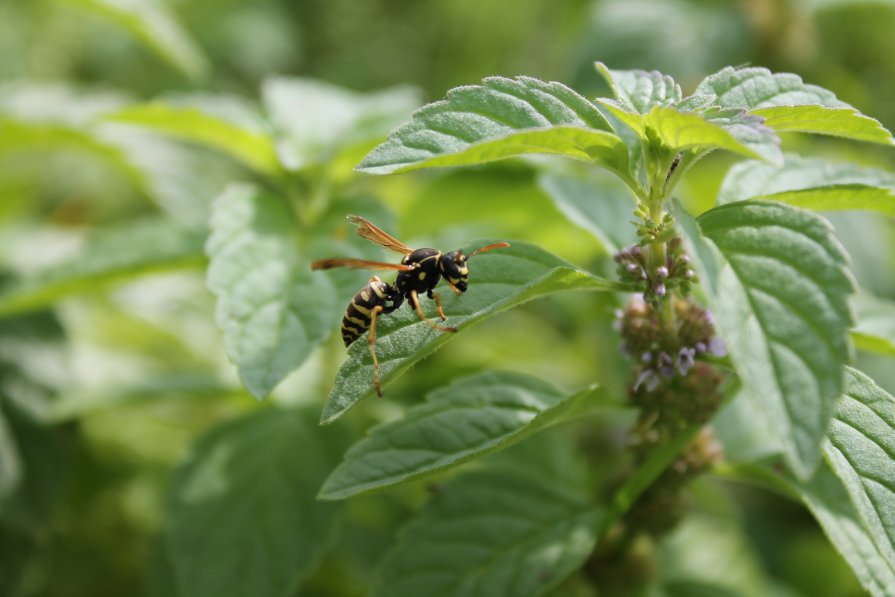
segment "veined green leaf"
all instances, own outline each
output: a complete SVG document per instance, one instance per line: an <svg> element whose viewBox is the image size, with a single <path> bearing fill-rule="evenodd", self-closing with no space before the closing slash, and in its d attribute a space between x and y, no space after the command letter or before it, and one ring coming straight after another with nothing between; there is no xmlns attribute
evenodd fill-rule
<svg viewBox="0 0 895 597"><path fill-rule="evenodd" d="M0 318L44 308L67 296L97 290L109 284L151 272L197 265L203 263L202 247L205 237L204 232L179 228L163 221L143 221L104 231L88 241L82 251L70 259L19 283L5 288L0 294Z"/></svg>
<svg viewBox="0 0 895 597"><path fill-rule="evenodd" d="M402 419L379 426L370 431L369 435L351 448L343 461L326 481L320 493L321 499L338 499L424 477L447 470L468 461L505 448L560 420L570 412L608 402L607 397L593 388L570 395L537 378L517 373L491 372L463 378L430 394L426 402L409 409Z"/></svg>
<svg viewBox="0 0 895 597"><path fill-rule="evenodd" d="M787 73L773 73L764 67L752 67L736 68L728 66L704 79L697 87L693 95L684 100L683 104L689 109L697 109L712 106L750 110L786 106L816 105L829 107L851 109L850 105L837 99L834 93L819 86L804 83L798 75Z"/></svg>
<svg viewBox="0 0 895 597"><path fill-rule="evenodd" d="M175 474L169 499L169 524L167 530L167 548L182 594L200 597L226 595L237 597L287 597L295 594L301 578L310 571L326 548L338 510L337 505L315 501L316 491L333 464L333 457L343 443L339 434L323 433L302 413L273 409L258 412L215 428L197 442L186 461Z"/></svg>
<svg viewBox="0 0 895 597"><path fill-rule="evenodd" d="M547 173L538 177L538 184L570 222L585 230L595 237L609 253L614 253L623 247L637 242L636 231L629 223L632 218L633 203L631 198L624 189L598 179L584 178L568 175Z"/></svg>
<svg viewBox="0 0 895 597"><path fill-rule="evenodd" d="M581 489L554 475L536 476L508 467L492 467L462 475L443 488L399 534L397 546L386 556L379 579L371 594L375 596L402 597L435 594L444 596L477 595L538 595L557 584L582 564L594 547L601 514Z"/></svg>
<svg viewBox="0 0 895 597"><path fill-rule="evenodd" d="M211 223L212 233L205 247L210 260L207 277L208 286L217 297L216 319L223 332L228 355L237 367L242 381L256 399L264 398L289 373L304 361L312 349L326 338L340 307L332 302L334 288L330 275L313 275L299 249L299 228L285 200L248 185L232 185L215 201Z"/></svg>
<svg viewBox="0 0 895 597"><path fill-rule="evenodd" d="M875 597L888 597L891 593L891 587L895 586L895 570L877 547L870 533L862 523L841 482L834 475L826 463L822 463L811 480L803 484L787 482L791 489L797 492L823 528L827 536L849 565L862 585Z"/></svg>
<svg viewBox="0 0 895 597"><path fill-rule="evenodd" d="M787 462L801 478L809 477L820 459L820 446L843 388L844 367L851 354L848 332L852 319L847 300L855 287L846 267L846 257L827 222L813 213L773 202L744 201L713 208L695 221L679 209L677 218L687 236L691 251L720 330L747 390L756 401L784 447Z"/></svg>
<svg viewBox="0 0 895 597"><path fill-rule="evenodd" d="M762 125L758 119L734 110L712 110L704 114L692 112L682 112L674 108L657 106L653 108L645 118L645 124L670 150L678 151L690 148L715 149L722 149L750 157L765 159L772 162L780 161L779 140L773 132Z"/></svg>
<svg viewBox="0 0 895 597"><path fill-rule="evenodd" d="M174 14L159 0L60 0L67 3L89 10L114 22L129 32L164 60L191 78L196 79L203 77L208 71L208 61L186 30L182 27Z"/></svg>
<svg viewBox="0 0 895 597"><path fill-rule="evenodd" d="M681 100L683 96L680 86L669 76L656 71L630 70L612 70L602 63L597 61L596 66L599 73L606 79L618 101L625 107L642 114L647 114L655 106L669 106Z"/></svg>
<svg viewBox="0 0 895 597"><path fill-rule="evenodd" d="M728 172L719 191L718 202L723 203L755 198L774 200L808 209L827 210L865 209L895 214L895 174L883 170L858 166L853 164L832 162L816 158L806 158L786 153L783 165L776 167L759 161L746 161L735 164Z"/></svg>
<svg viewBox="0 0 895 597"><path fill-rule="evenodd" d="M779 106L756 109L749 112L765 119L764 124L778 132L801 132L833 136L888 145L895 144L891 134L879 121L864 115L852 108L835 108L813 105L800 105L798 106Z"/></svg>
<svg viewBox="0 0 895 597"><path fill-rule="evenodd" d="M868 377L859 371L849 368L847 389L837 407L824 449L833 471L843 483L869 535L891 569L895 570L895 466L895 399L879 387Z"/></svg>
<svg viewBox="0 0 895 597"><path fill-rule="evenodd" d="M443 298L444 311L448 318L446 324L460 329L458 334L445 333L434 330L419 319L415 312L407 306L377 321L376 347L383 386L453 338L463 337L463 330L494 314L536 298L568 290L612 291L621 289L618 284L583 271L535 246L514 241L512 247L485 253L470 262L469 291L459 298L448 291ZM360 400L374 393L372 359L364 336L349 347L347 360L340 369L321 416L322 425L334 421ZM488 240L463 248L467 252L496 241ZM424 300L424 308L432 318L434 309Z"/></svg>
<svg viewBox="0 0 895 597"><path fill-rule="evenodd" d="M895 356L895 302L878 298L862 292L856 296L853 303L856 313L857 324L852 331L852 339L858 349L888 356Z"/></svg>
<svg viewBox="0 0 895 597"><path fill-rule="evenodd" d="M613 133L595 105L560 83L547 83L528 77L507 78L492 77L484 80L482 85L459 87L449 91L446 99L423 107L415 113L412 121L393 131L388 140L370 153L358 167L359 171L375 174L402 172L433 166L451 166L477 164L529 153L560 154L598 163L625 177L627 165L627 151L620 139Z"/></svg>
<svg viewBox="0 0 895 597"><path fill-rule="evenodd" d="M317 80L297 78L272 78L264 81L262 89L263 102L272 123L280 135L278 151L281 162L288 168L295 170L310 164L331 160L335 151L344 146L379 139L394 127L399 125L421 102L419 91L409 87L397 87L369 93L358 93Z"/></svg>
<svg viewBox="0 0 895 597"><path fill-rule="evenodd" d="M197 96L158 101L147 104L128 107L108 115L106 119L143 127L157 132L204 145L228 154L264 174L275 174L279 168L272 133L260 117L249 105L235 98Z"/></svg>
<svg viewBox="0 0 895 597"><path fill-rule="evenodd" d="M773 73L767 69L759 67L736 68L727 67L701 81L693 95L682 101L679 107L690 110L701 110L713 106L748 110L752 114L766 119L765 125L779 132L803 132L830 135L890 145L894 142L891 135L878 121L863 115L847 103L837 99L834 93L818 86L804 83L798 75L787 73Z"/></svg>

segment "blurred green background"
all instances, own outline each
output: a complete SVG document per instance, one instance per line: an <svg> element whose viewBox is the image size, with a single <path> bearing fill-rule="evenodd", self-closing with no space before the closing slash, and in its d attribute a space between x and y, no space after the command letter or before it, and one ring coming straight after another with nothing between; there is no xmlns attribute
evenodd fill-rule
<svg viewBox="0 0 895 597"><path fill-rule="evenodd" d="M416 103L438 99L452 86L475 83L489 75L527 75L564 82L588 96L608 93L592 64L599 59L614 68L658 69L675 77L688 92L702 77L726 65L752 64L800 74L893 129L895 119L895 2L724 0L466 0L408 2L396 0L118 0L4 0L0 5L0 288L13 288L48 271L84 273L81 281L55 286L30 306L0 310L0 402L6 421L0 440L15 443L25 477L0 505L0 595L174 595L157 537L165 524L165 497L170 475L196 437L216 423L262 407L240 387L213 320L214 300L205 288L202 249L209 203L228 181L253 177L235 162L215 152L140 131L103 131L118 149L111 152L72 132L104 108L160 98L223 97L257 106L266 81L278 76L313 78L362 93L407 85L396 121L406 120ZM538 185L536 168L528 163L378 179L355 176L349 170L385 131L344 147L319 164L349 197L377 197L395 217L388 227L409 244L449 247L479 236L529 240L585 267L611 273L611 258L591 236L567 223ZM617 297L567 296L513 310L478 327L417 367L346 425L356 434L460 374L491 367L533 372L571 389L600 379L621 393L627 369L611 327ZM699 518L672 538L674 542L722 542L749 553L728 565L767 577L775 595L862 595L851 573L803 508L762 491L716 483L693 492ZM361 595L397 525L421 499L423 488L352 500L346 529L302 594ZM884 298L895 295L892 223L854 213L833 219L863 287ZM322 405L343 352L338 338L331 339L277 390L270 403ZM709 207L731 157L714 155L695 169L680 193L693 206ZM826 140L787 139L789 148L892 168L892 153ZM104 260L126 259L145 242L171 257L160 267L137 260L126 275L104 277ZM885 361L862 359L862 367L892 392L895 376ZM171 239L160 223L172 222L195 235ZM319 106L305 117L325 130L330 116ZM602 436L588 440L611 458L610 441ZM38 135L23 122L62 127ZM0 486L15 473L0 460ZM719 515L743 523L729 533ZM669 559L681 567L716 564ZM622 192L601 178L607 194Z"/></svg>

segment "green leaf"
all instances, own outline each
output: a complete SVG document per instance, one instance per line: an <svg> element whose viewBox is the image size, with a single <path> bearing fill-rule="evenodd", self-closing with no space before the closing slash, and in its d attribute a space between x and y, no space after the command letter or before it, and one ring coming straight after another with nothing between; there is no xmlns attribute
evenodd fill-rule
<svg viewBox="0 0 895 597"><path fill-rule="evenodd" d="M490 372L463 378L428 395L425 403L410 408L402 419L376 427L368 435L349 450L344 460L327 480L320 492L321 499L342 499L364 492L423 478L512 445L546 426L556 423L571 411L592 406L607 399L593 388L570 395L537 378L516 373Z"/></svg>
<svg viewBox="0 0 895 597"><path fill-rule="evenodd" d="M6 498L16 490L20 484L23 477L22 464L13 432L6 420L2 410L0 410L0 513Z"/></svg>
<svg viewBox="0 0 895 597"><path fill-rule="evenodd" d="M617 136L611 133L608 125L596 106L572 90L558 83L545 83L529 77L506 78L492 77L484 80L483 85L459 87L449 91L446 99L423 107L415 113L411 122L393 131L388 140L370 153L358 167L359 171L375 174L402 172L428 167L478 164L528 153L560 154L598 163L617 173L624 178L627 166L627 150Z"/></svg>
<svg viewBox="0 0 895 597"><path fill-rule="evenodd" d="M837 99L831 91L817 86L804 83L798 75L787 73L773 73L767 69L758 67L738 68L727 67L704 79L693 94L681 103L682 108L694 110L704 109L713 106L748 110L752 114L766 119L765 125L779 132L804 132L831 135L865 141L887 144L893 144L891 134L877 121L863 115L848 104Z"/></svg>
<svg viewBox="0 0 895 597"><path fill-rule="evenodd" d="M386 384L450 340L463 336L463 330L495 314L533 299L559 292L573 290L610 291L622 288L617 284L585 272L535 246L514 241L512 247L485 253L472 260L470 267L469 290L460 298L449 292L443 298L444 311L448 318L446 324L458 328L459 334L437 332L420 320L413 309L405 307L377 321L376 349L380 365L382 385ZM366 338L362 337L348 348L348 358L339 371L321 416L321 424L331 423L362 399L373 394L373 365ZM464 248L466 252L496 241L484 240ZM423 305L431 319L434 311L431 304Z"/></svg>
<svg viewBox="0 0 895 597"><path fill-rule="evenodd" d="M282 379L305 360L312 349L331 333L331 323L341 308L332 301L334 286L330 275L312 274L298 246L299 228L285 200L249 185L231 185L214 203L211 224L212 232L205 247L210 260L207 277L208 288L217 296L216 319L223 332L228 355L238 369L242 382L257 399L267 396Z"/></svg>
<svg viewBox="0 0 895 597"><path fill-rule="evenodd" d="M821 525L831 542L849 564L861 584L875 597L886 597L891 594L891 587L895 586L895 570L879 550L868 531L862 523L841 483L824 462L818 469L814 476L808 483L802 484L791 483L792 488L797 491L806 505Z"/></svg>
<svg viewBox="0 0 895 597"><path fill-rule="evenodd" d="M110 20L129 32L165 61L192 79L200 79L207 74L209 67L207 59L186 30L183 29L176 16L165 4L157 0L61 0L67 3L93 12Z"/></svg>
<svg viewBox="0 0 895 597"><path fill-rule="evenodd" d="M891 569L895 571L895 512L892 507L895 502L895 399L862 373L848 368L848 386L837 407L824 449L833 471L843 483L871 538Z"/></svg>
<svg viewBox="0 0 895 597"><path fill-rule="evenodd" d="M301 579L312 570L326 547L336 521L337 506L315 501L316 491L331 468L334 454L342 444L337 435L321 433L307 417L297 412L273 409L257 412L215 428L197 442L186 461L175 473L168 506L167 548L182 594L197 597L226 595L234 597L250 596L285 597L295 594Z"/></svg>
<svg viewBox="0 0 895 597"><path fill-rule="evenodd" d="M827 430L835 403L843 389L844 366L851 356L847 330L852 321L847 299L853 291L853 281L846 268L846 257L826 221L811 212L772 202L744 201L714 208L698 218L698 225L679 208L677 219L685 232L719 330L730 351L744 385L782 443L788 463L801 478L808 478L820 459L820 444Z"/></svg>
<svg viewBox="0 0 895 597"><path fill-rule="evenodd" d="M895 215L895 174L880 169L868 168L842 162L831 162L823 159L802 157L792 154L786 154L782 166L773 166L759 161L746 161L735 164L726 175L718 195L718 203L728 203L744 199L769 199L808 209L825 210L867 209Z"/></svg>
<svg viewBox="0 0 895 597"><path fill-rule="evenodd" d="M152 102L147 104L131 106L108 115L108 120L144 127L153 131L210 147L228 154L262 174L275 174L280 169L272 135L268 127L247 103L234 97L201 96L197 95Z"/></svg>
<svg viewBox="0 0 895 597"><path fill-rule="evenodd" d="M86 243L83 249L72 258L6 288L0 294L0 318L44 308L68 296L98 290L117 282L154 272L197 265L203 263L202 248L205 232L183 229L159 220L146 220L102 231Z"/></svg>
<svg viewBox="0 0 895 597"><path fill-rule="evenodd" d="M401 123L421 102L419 91L408 87L398 87L370 93L358 93L317 80L297 78L272 78L264 81L262 89L263 102L272 123L281 136L278 150L281 161L287 167L294 170L332 159L334 152L342 147L381 138L391 129Z"/></svg>
<svg viewBox="0 0 895 597"><path fill-rule="evenodd" d="M730 110L722 111L714 110L703 115L693 112L682 112L674 108L657 106L652 109L645 119L646 126L669 150L678 151L690 148L713 149L722 149L750 157L765 159L772 162L780 162L779 140L773 132L762 125L758 119L739 112Z"/></svg>
<svg viewBox="0 0 895 597"><path fill-rule="evenodd" d="M596 66L599 73L606 79L618 101L625 107L642 114L646 114L655 106L669 106L681 100L683 96L680 86L672 78L657 71L629 70L612 70L602 63L597 61Z"/></svg>
<svg viewBox="0 0 895 597"><path fill-rule="evenodd" d="M561 174L544 173L538 179L539 186L569 221L588 232L598 240L609 253L614 253L623 247L637 242L636 230L630 224L634 205L632 199L625 190L612 183L616 181L606 181L593 177L588 178Z"/></svg>
<svg viewBox="0 0 895 597"><path fill-rule="evenodd" d="M857 295L853 303L856 313L857 324L852 331L852 338L857 349L895 357L895 302L874 297L868 294L864 293Z"/></svg>
<svg viewBox="0 0 895 597"><path fill-rule="evenodd" d="M704 108L710 106L751 110L784 106L818 105L833 108L852 108L848 104L837 99L834 93L818 86L804 83L799 76L789 73L774 73L763 67L734 68L728 66L704 79L697 87L693 95L684 100L684 104L691 109Z"/></svg>
<svg viewBox="0 0 895 597"><path fill-rule="evenodd" d="M798 132L820 134L888 145L895 144L891 134L879 121L864 115L852 108L835 108L811 105L783 106L755 109L751 113L764 118L764 124L778 132Z"/></svg>
<svg viewBox="0 0 895 597"><path fill-rule="evenodd" d="M379 579L371 594L375 596L401 597L434 594L444 596L477 595L538 595L557 584L582 565L596 543L596 529L601 515L585 494L555 478L537 478L517 472L497 469L468 473L443 488L399 534L397 546L386 556Z"/></svg>

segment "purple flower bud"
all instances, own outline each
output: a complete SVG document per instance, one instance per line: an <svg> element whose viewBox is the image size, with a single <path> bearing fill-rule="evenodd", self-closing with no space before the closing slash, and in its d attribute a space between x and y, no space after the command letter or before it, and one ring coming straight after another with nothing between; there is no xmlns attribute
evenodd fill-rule
<svg viewBox="0 0 895 597"><path fill-rule="evenodd" d="M658 266L660 267L656 268L656 273L657 277L662 278L667 278L669 274L668 268L664 266Z"/></svg>
<svg viewBox="0 0 895 597"><path fill-rule="evenodd" d="M695 344L695 349L697 353L701 353L706 352L707 348L706 344L705 343L700 341Z"/></svg>
<svg viewBox="0 0 895 597"><path fill-rule="evenodd" d="M650 352L646 352L642 354L641 359L644 363L648 363L651 362L653 358L653 354Z"/></svg>
<svg viewBox="0 0 895 597"><path fill-rule="evenodd" d="M684 264L688 264L690 261L690 259L688 255L684 254L679 257L679 259L680 263Z"/></svg>
<svg viewBox="0 0 895 597"><path fill-rule="evenodd" d="M669 379L673 377L675 373L674 367L670 366L665 366L660 369L660 373L664 378Z"/></svg>
<svg viewBox="0 0 895 597"><path fill-rule="evenodd" d="M658 361L660 365L664 366L668 366L672 364L673 360L671 356L664 351L660 353Z"/></svg>
<svg viewBox="0 0 895 597"><path fill-rule="evenodd" d="M629 249L631 254L635 257L638 257L642 255L642 248L638 245L634 245Z"/></svg>
<svg viewBox="0 0 895 597"><path fill-rule="evenodd" d="M632 273L638 270L639 268L638 264L632 263L628 263L626 266L626 270Z"/></svg>
<svg viewBox="0 0 895 597"><path fill-rule="evenodd" d="M694 275L694 271L690 269L687 269L684 273L684 278L687 279L691 279Z"/></svg>
<svg viewBox="0 0 895 597"><path fill-rule="evenodd" d="M667 291L666 287L664 283L660 283L656 285L654 289L654 293L659 297L663 297L666 295Z"/></svg>
<svg viewBox="0 0 895 597"><path fill-rule="evenodd" d="M722 357L727 355L726 347L722 339L716 336L710 340L708 347L708 352L715 356Z"/></svg>

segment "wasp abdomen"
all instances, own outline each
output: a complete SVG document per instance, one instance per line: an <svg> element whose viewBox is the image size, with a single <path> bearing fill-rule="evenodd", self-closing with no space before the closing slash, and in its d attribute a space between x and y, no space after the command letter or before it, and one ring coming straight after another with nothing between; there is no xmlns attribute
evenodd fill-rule
<svg viewBox="0 0 895 597"><path fill-rule="evenodd" d="M379 280L373 280L356 294L347 308L341 324L341 334L346 348L370 328L373 310L381 306L381 314L391 313L401 305L403 298L393 286Z"/></svg>

